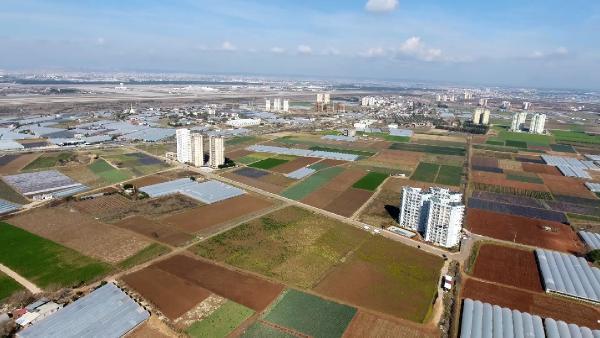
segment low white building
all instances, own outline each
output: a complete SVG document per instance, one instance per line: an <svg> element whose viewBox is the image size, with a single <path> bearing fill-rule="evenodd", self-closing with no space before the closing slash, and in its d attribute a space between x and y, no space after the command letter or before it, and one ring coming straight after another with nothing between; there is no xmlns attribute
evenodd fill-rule
<svg viewBox="0 0 600 338"><path fill-rule="evenodd" d="M234 119L226 122L226 126L227 125L234 127L239 128L254 126L260 125L261 121L261 119Z"/></svg>

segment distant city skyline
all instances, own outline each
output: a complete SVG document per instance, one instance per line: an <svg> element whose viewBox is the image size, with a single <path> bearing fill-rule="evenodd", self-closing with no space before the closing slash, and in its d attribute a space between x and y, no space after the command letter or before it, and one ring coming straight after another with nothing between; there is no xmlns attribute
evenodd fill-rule
<svg viewBox="0 0 600 338"><path fill-rule="evenodd" d="M139 1L23 1L7 0L0 15L0 43L4 46L0 58L0 68L6 70L61 70L175 72L224 74L243 74L329 78L399 80L549 88L600 89L600 48L595 33L600 30L600 2L577 0L567 3L557 0L483 2L471 0L443 1L373 0L281 2L272 0L256 1Z"/></svg>

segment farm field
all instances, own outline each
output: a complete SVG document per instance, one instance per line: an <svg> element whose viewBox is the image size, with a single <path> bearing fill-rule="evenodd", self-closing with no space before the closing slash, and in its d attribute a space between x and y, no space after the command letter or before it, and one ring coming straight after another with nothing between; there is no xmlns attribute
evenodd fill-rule
<svg viewBox="0 0 600 338"><path fill-rule="evenodd" d="M439 337L439 332L434 329L417 326L409 322L399 322L381 317L359 309L342 337L349 338L380 337L415 338L426 337L430 338Z"/></svg>
<svg viewBox="0 0 600 338"><path fill-rule="evenodd" d="M41 154L31 153L33 154L13 155L11 154L0 157L0 175L16 174L20 171L30 163L38 158Z"/></svg>
<svg viewBox="0 0 600 338"><path fill-rule="evenodd" d="M0 222L0 262L34 283L43 288L51 286L71 286L95 279L107 273L111 268L107 265L82 255L72 250L7 223Z"/></svg>
<svg viewBox="0 0 600 338"><path fill-rule="evenodd" d="M493 282L512 286L538 292L544 292L537 265L535 255L533 251L523 250L506 246L491 244L485 244L480 246L473 271L473 276L480 279L484 279Z"/></svg>
<svg viewBox="0 0 600 338"><path fill-rule="evenodd" d="M233 180L242 183L273 193L278 193L287 188L287 187L295 182L295 180L286 177L279 173L275 173L255 168L246 167L239 169L223 173L222 176Z"/></svg>
<svg viewBox="0 0 600 338"><path fill-rule="evenodd" d="M241 305L231 301L227 301L207 317L191 325L185 332L192 337L225 337L229 334L244 321L254 314L254 311Z"/></svg>
<svg viewBox="0 0 600 338"><path fill-rule="evenodd" d="M168 181L168 178L165 177L158 174L155 175L147 176L129 181L126 182L133 185L137 188L139 188L151 185L162 183Z"/></svg>
<svg viewBox="0 0 600 338"><path fill-rule="evenodd" d="M10 296L15 292L25 290L20 284L8 276L1 272L0 273L0 302L1 302L6 298Z"/></svg>
<svg viewBox="0 0 600 338"><path fill-rule="evenodd" d="M345 170L340 167L332 167L321 170L317 172L300 182L290 187L282 192L281 191L281 196L295 200L301 200L309 195L326 184L335 177L340 174Z"/></svg>
<svg viewBox="0 0 600 338"><path fill-rule="evenodd" d="M551 130L551 132L554 136L557 142L568 143L574 143L595 144L600 144L600 138L596 135L590 135L583 132L577 131Z"/></svg>
<svg viewBox="0 0 600 338"><path fill-rule="evenodd" d="M164 217L160 220L164 223L169 224L182 230L189 233L196 233L207 234L214 230L215 226L234 221L243 217L248 216L266 209L273 206L273 202L267 200L252 194L246 194L208 205L205 205L176 214Z"/></svg>
<svg viewBox="0 0 600 338"><path fill-rule="evenodd" d="M267 170L289 162L290 161L282 159L276 158L268 158L249 164L248 166L250 167L262 169L266 169Z"/></svg>
<svg viewBox="0 0 600 338"><path fill-rule="evenodd" d="M443 263L441 258L423 253L418 250L378 236L370 238L366 241L342 263L333 268L319 283L314 289L318 293L353 304L359 305L376 311L404 318L416 322L421 322L425 321L435 295L439 278L439 272Z"/></svg>
<svg viewBox="0 0 600 338"><path fill-rule="evenodd" d="M411 172L414 170L425 154L416 152L385 149L380 151L374 156L367 160L359 161L358 163L364 162L367 164L378 167L390 168L402 171Z"/></svg>
<svg viewBox="0 0 600 338"><path fill-rule="evenodd" d="M91 188L98 188L106 185L107 184L104 179L93 172L89 169L89 166L81 165L77 165L71 166L58 167L57 170L62 173L78 182L83 184Z"/></svg>
<svg viewBox="0 0 600 338"><path fill-rule="evenodd" d="M433 154L444 155L464 156L466 153L464 146L460 147L453 147L430 145L414 143L393 143L390 145L390 149L397 150L408 151Z"/></svg>
<svg viewBox="0 0 600 338"><path fill-rule="evenodd" d="M113 155L103 156L103 158L111 163L116 167L123 170L126 170L136 176L141 176L169 168L169 166L164 161L140 152L132 152L134 153L129 153Z"/></svg>
<svg viewBox="0 0 600 338"><path fill-rule="evenodd" d="M143 216L131 216L113 224L118 227L130 230L139 234L163 243L174 246L183 246L192 240L194 236L175 227L164 224L157 220L147 218Z"/></svg>
<svg viewBox="0 0 600 338"><path fill-rule="evenodd" d="M463 168L462 167L446 165L440 165L432 163L420 162L411 177L411 180L434 183L443 185L456 186L460 185Z"/></svg>
<svg viewBox="0 0 600 338"><path fill-rule="evenodd" d="M167 253L170 252L170 249L164 246L157 243L152 243L140 251L126 259L118 263L118 267L122 269L128 269L135 266L142 264Z"/></svg>
<svg viewBox="0 0 600 338"><path fill-rule="evenodd" d="M301 168L309 166L321 160L321 159L317 158L305 157L300 157L272 168L272 172L273 171L286 174L294 171Z"/></svg>
<svg viewBox="0 0 600 338"><path fill-rule="evenodd" d="M326 205L323 209L334 213L340 215L347 217L351 217L361 206L369 200L373 194L371 191L362 189L350 188L339 195L330 203Z"/></svg>
<svg viewBox="0 0 600 338"><path fill-rule="evenodd" d="M376 172L369 172L362 178L352 185L353 188L362 189L371 191L375 191L385 180L388 176L388 175Z"/></svg>
<svg viewBox="0 0 600 338"><path fill-rule="evenodd" d="M568 196L585 198L592 199L598 199L584 184L582 180L575 178L562 176L539 174L545 184L553 195L563 195Z"/></svg>
<svg viewBox="0 0 600 338"><path fill-rule="evenodd" d="M10 218L10 223L32 233L56 242L78 251L88 256L96 258L109 263L117 263L133 255L150 244L148 240L114 226L100 222L92 217L62 206L50 208L42 207Z"/></svg>
<svg viewBox="0 0 600 338"><path fill-rule="evenodd" d="M316 296L292 289L288 289L269 310L264 316L265 320L294 330L313 337L341 337L352 319L356 313L356 309L351 307L323 299Z"/></svg>
<svg viewBox="0 0 600 338"><path fill-rule="evenodd" d="M69 152L59 152L57 153L44 153L40 156L39 156L24 167L22 170L27 171L46 169L52 168L64 165L72 161L74 161L77 156L75 153Z"/></svg>
<svg viewBox="0 0 600 338"><path fill-rule="evenodd" d="M479 281L469 278L465 283L462 292L461 297L474 299L509 308L538 315L542 317L547 317L587 327L591 329L600 329L600 323L597 321L600 316L600 308L589 305L542 293L520 290L486 282Z"/></svg>
<svg viewBox="0 0 600 338"><path fill-rule="evenodd" d="M103 159L98 159L88 166L90 170L108 184L112 184L120 182L128 179L132 177L132 174L126 171L117 169L112 166Z"/></svg>
<svg viewBox="0 0 600 338"><path fill-rule="evenodd" d="M555 141L553 139L551 136L532 134L527 133L511 132L502 130L498 135L498 139L510 142L522 142L529 146L548 146Z"/></svg>
<svg viewBox="0 0 600 338"><path fill-rule="evenodd" d="M479 209L467 208L465 225L471 232L501 240L553 250L577 254L582 253L584 249L576 234L570 226L560 223L504 214ZM550 227L550 232L543 229L546 226Z"/></svg>

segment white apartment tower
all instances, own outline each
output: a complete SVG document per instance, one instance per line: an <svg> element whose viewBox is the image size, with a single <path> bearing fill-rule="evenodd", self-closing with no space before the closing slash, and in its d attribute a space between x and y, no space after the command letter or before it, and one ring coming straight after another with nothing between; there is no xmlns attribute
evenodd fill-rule
<svg viewBox="0 0 600 338"><path fill-rule="evenodd" d="M224 138L220 136L210 136L209 141L209 167L216 169L221 165L225 163L225 159L224 152L225 154Z"/></svg>
<svg viewBox="0 0 600 338"><path fill-rule="evenodd" d="M479 106L486 107L487 107L488 103L488 99L486 98L480 98L479 101Z"/></svg>
<svg viewBox="0 0 600 338"><path fill-rule="evenodd" d="M194 166L199 167L204 166L204 155L203 136L198 133L193 133L191 136L191 162Z"/></svg>
<svg viewBox="0 0 600 338"><path fill-rule="evenodd" d="M510 109L511 105L511 102L509 101L502 101L502 103L501 108L506 110Z"/></svg>
<svg viewBox="0 0 600 338"><path fill-rule="evenodd" d="M459 243L465 207L462 203L462 194L452 192L448 189L435 187L425 191L419 188L404 187L402 201L400 208L400 213L399 224L403 227L421 233L426 241L445 247L453 247Z"/></svg>
<svg viewBox="0 0 600 338"><path fill-rule="evenodd" d="M289 100L285 99L283 101L283 111L285 112L289 112Z"/></svg>
<svg viewBox="0 0 600 338"><path fill-rule="evenodd" d="M273 101L273 111L281 111L281 99L279 98L275 98Z"/></svg>
<svg viewBox="0 0 600 338"><path fill-rule="evenodd" d="M473 123L476 124L489 125L490 111L489 109L480 108L476 108L473 113Z"/></svg>
<svg viewBox="0 0 600 338"><path fill-rule="evenodd" d="M316 99L317 103L328 104L330 103L330 94L328 93L318 93Z"/></svg>
<svg viewBox="0 0 600 338"><path fill-rule="evenodd" d="M190 130L185 128L181 128L176 130L177 154L177 161L181 163L189 163L192 161L191 154L191 134Z"/></svg>
<svg viewBox="0 0 600 338"><path fill-rule="evenodd" d="M511 131L515 132L520 131L524 128L526 121L527 117L527 113L525 112L518 112L514 114L513 114L510 131Z"/></svg>
<svg viewBox="0 0 600 338"><path fill-rule="evenodd" d="M266 99L265 102L265 111L271 111L271 103L270 99Z"/></svg>
<svg viewBox="0 0 600 338"><path fill-rule="evenodd" d="M531 107L531 103L529 102L523 102L522 107L523 110L529 110Z"/></svg>
<svg viewBox="0 0 600 338"><path fill-rule="evenodd" d="M539 134L543 134L545 129L546 114L538 114L536 113L532 118L530 125L529 131L530 133Z"/></svg>

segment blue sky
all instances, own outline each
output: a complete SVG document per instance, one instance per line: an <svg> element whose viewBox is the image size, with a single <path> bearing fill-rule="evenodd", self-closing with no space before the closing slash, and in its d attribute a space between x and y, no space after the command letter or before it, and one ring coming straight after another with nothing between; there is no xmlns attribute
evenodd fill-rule
<svg viewBox="0 0 600 338"><path fill-rule="evenodd" d="M492 1L470 0L372 0L298 1L252 0L170 1L142 0L68 1L3 0L0 15L0 69L43 70L49 69L125 71L129 70L302 76L313 77L423 80L456 83L569 88L600 88L600 2L595 0L514 0Z"/></svg>

